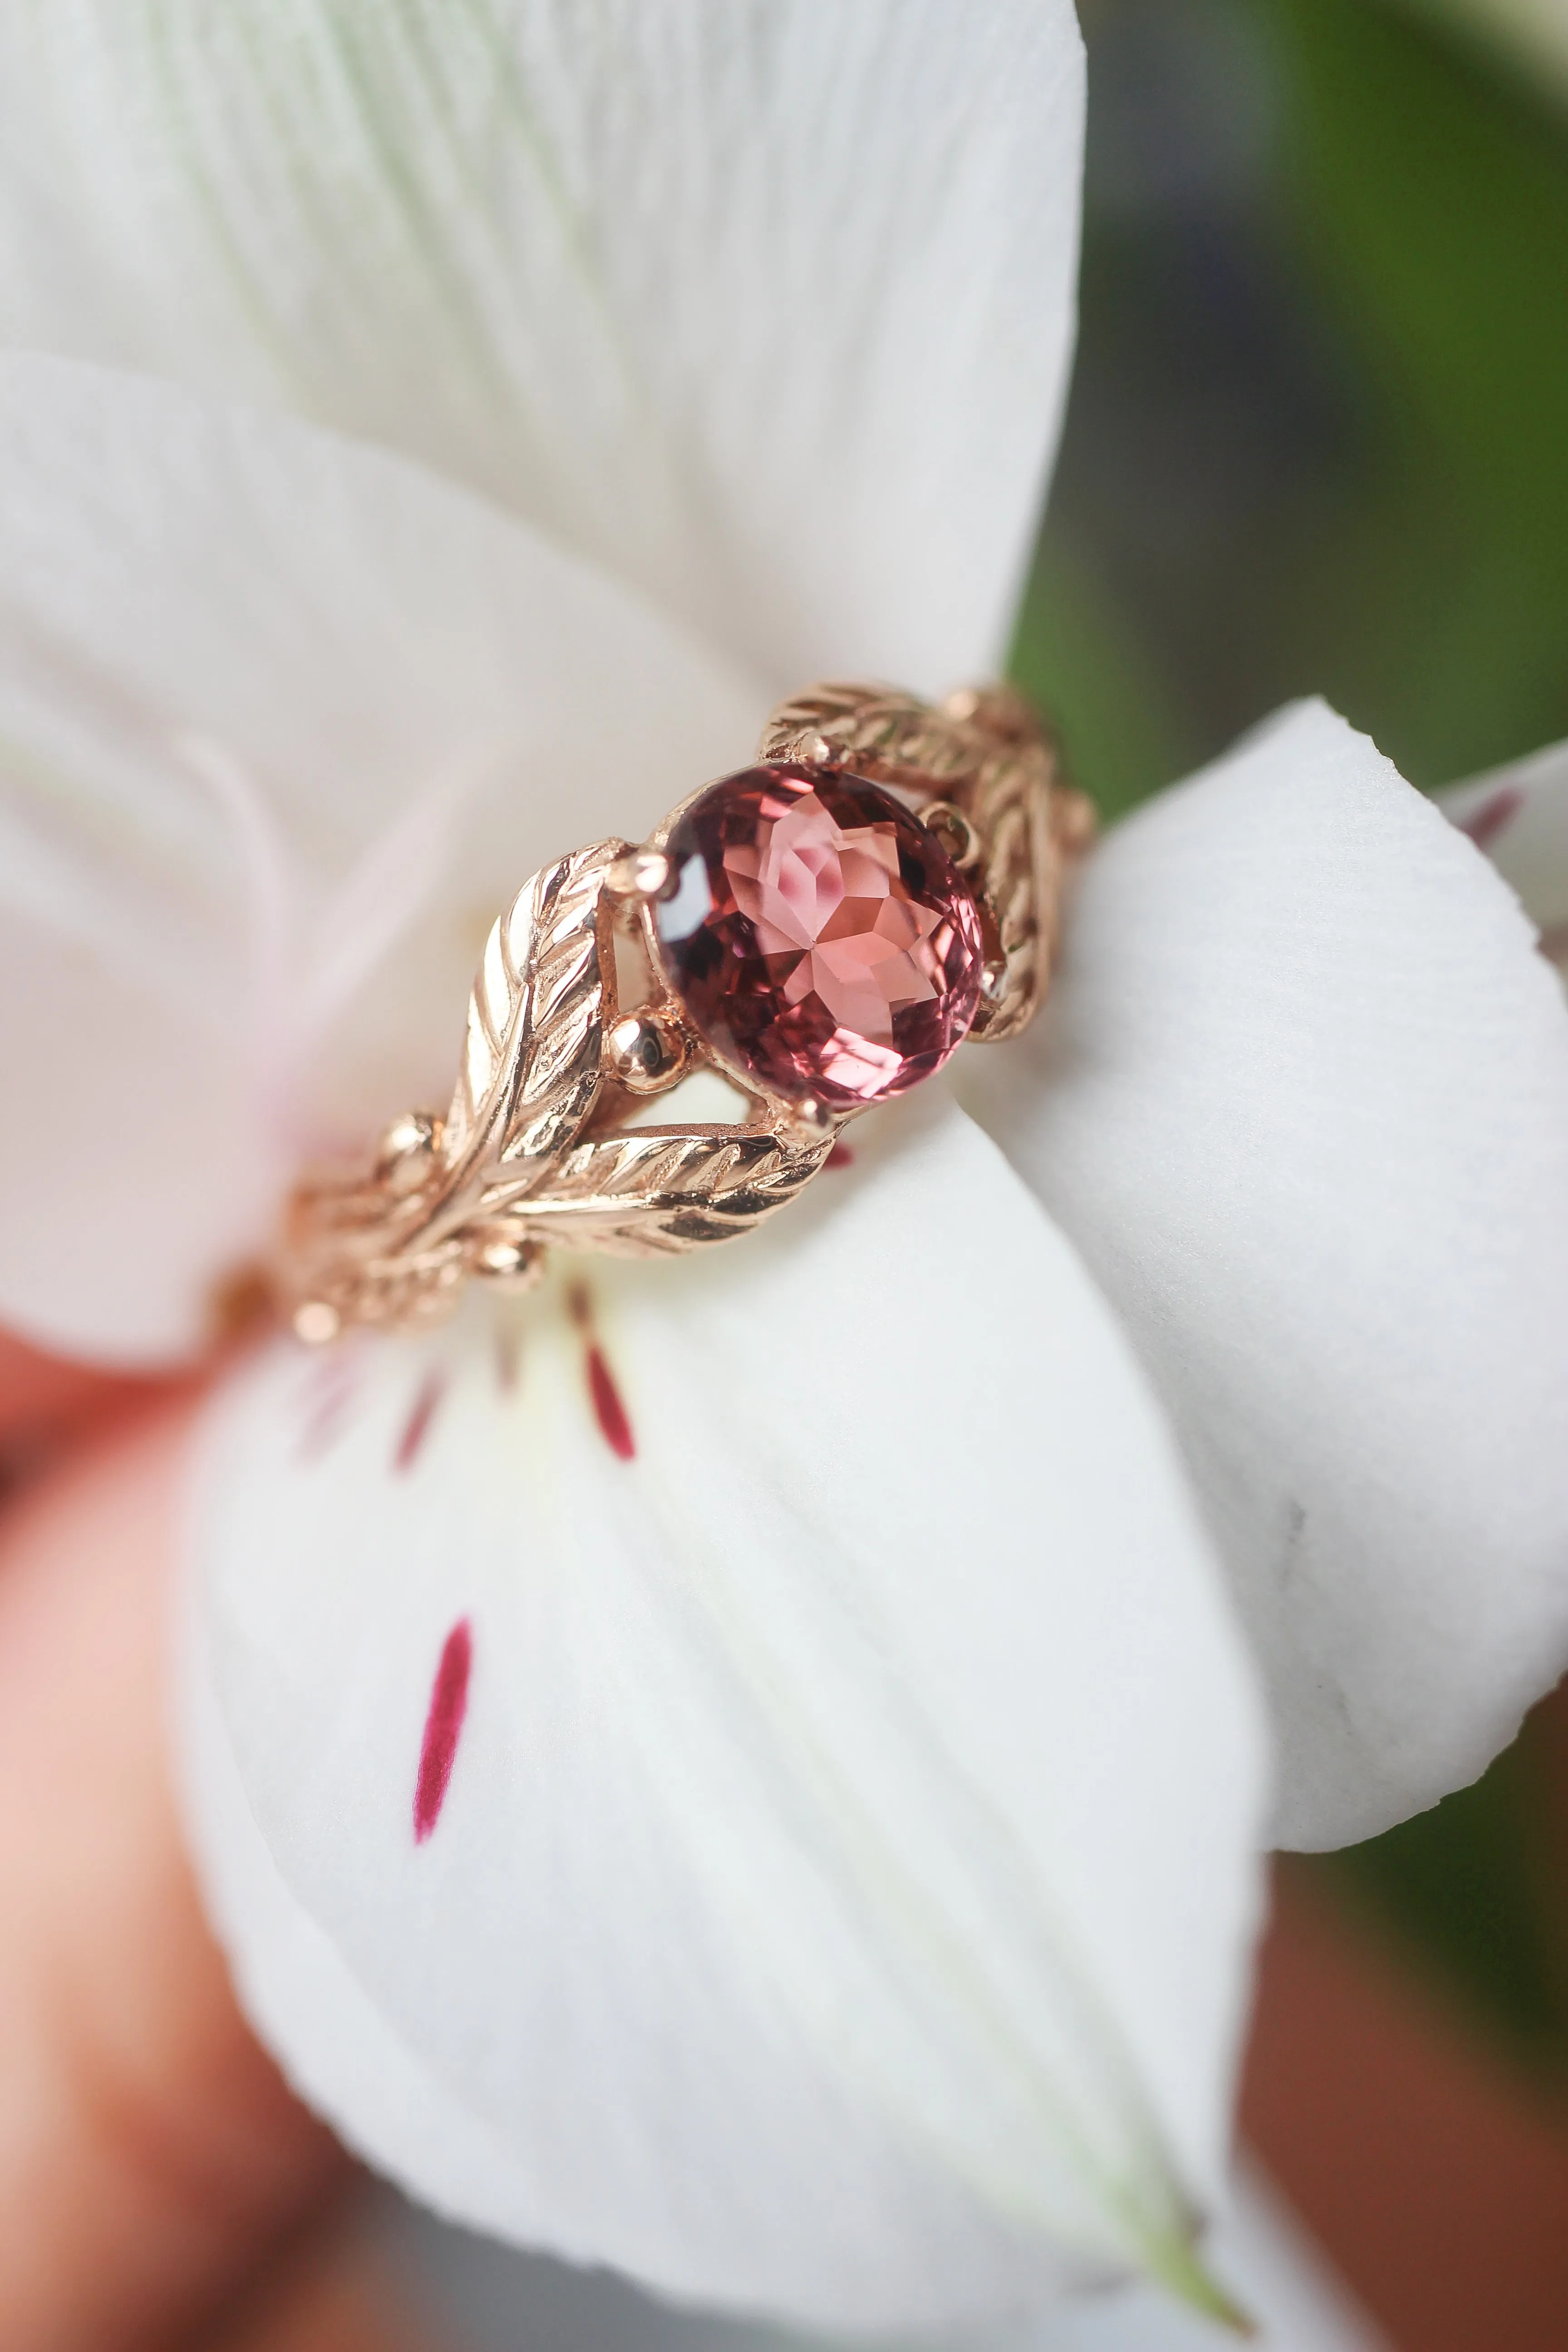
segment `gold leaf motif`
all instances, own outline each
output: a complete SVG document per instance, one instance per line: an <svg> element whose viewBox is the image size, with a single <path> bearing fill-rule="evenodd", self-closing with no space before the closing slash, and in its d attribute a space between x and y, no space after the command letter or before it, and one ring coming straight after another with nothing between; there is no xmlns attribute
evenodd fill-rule
<svg viewBox="0 0 1568 2352"><path fill-rule="evenodd" d="M629 1256L670 1254L737 1236L788 1203L819 1169L834 1143L831 1132L801 1142L763 1129L703 1127L640 1129L582 1144L570 1151L547 1186L527 1198L518 1221L527 1238Z"/></svg>
<svg viewBox="0 0 1568 2352"><path fill-rule="evenodd" d="M623 842L598 843L542 869L524 885L506 914L493 926L472 993L462 1068L446 1125L443 1153L456 1186L486 1159L542 1160L576 1130L591 1106L599 1083L605 994L598 931L604 872L626 850Z"/></svg>
<svg viewBox="0 0 1568 2352"><path fill-rule="evenodd" d="M832 1151L837 1122L803 1119L799 1107L754 1089L745 1123L616 1129L637 1088L608 1045L619 1021L615 921L629 890L650 956L654 934L626 843L601 841L541 868L491 929L474 984L458 1083L445 1122L421 1113L395 1121L369 1175L307 1183L292 1202L280 1283L301 1335L323 1339L352 1321L407 1328L446 1314L470 1276L516 1286L535 1275L547 1245L646 1256L713 1245L744 1233L794 1199ZM759 757L845 767L897 790L949 831L979 907L987 958L987 991L971 1034L990 1041L1016 1034L1037 1009L1049 976L1063 871L1091 829L1087 802L1061 785L1054 751L1020 699L1003 688L963 691L936 708L887 687L826 683L773 712ZM668 1000L654 1009L679 1049L669 1054L669 1084L707 1052Z"/></svg>
<svg viewBox="0 0 1568 2352"><path fill-rule="evenodd" d="M292 1208L290 1301L339 1328L353 1321L409 1329L446 1315L470 1275L525 1281L548 1244L634 1256L668 1254L738 1236L794 1198L832 1149L833 1129L797 1137L789 1107L774 1106L772 1126L758 1123L589 1133L605 1084L605 1035L615 1016L614 950L603 883L626 845L610 840L556 861L531 877L491 930L473 988L458 1081L445 1124L422 1122L434 1142L428 1169L405 1192L386 1169L347 1184L330 1179L302 1189Z"/></svg>
<svg viewBox="0 0 1568 2352"><path fill-rule="evenodd" d="M950 719L943 712L900 690L873 685L825 683L779 706L770 716L759 751L764 761L809 755L811 738L818 737L858 773L876 781L912 790L926 799L975 776L993 748L973 727Z"/></svg>

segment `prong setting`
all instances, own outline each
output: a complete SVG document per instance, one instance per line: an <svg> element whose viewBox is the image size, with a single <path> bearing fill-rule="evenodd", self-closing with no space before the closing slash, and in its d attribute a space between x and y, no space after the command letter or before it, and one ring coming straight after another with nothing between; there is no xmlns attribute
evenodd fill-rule
<svg viewBox="0 0 1568 2352"><path fill-rule="evenodd" d="M827 1107L814 1098L808 1097L791 1104L789 1110L780 1123L782 1129L796 1140L806 1145L816 1143L836 1131L838 1122Z"/></svg>
<svg viewBox="0 0 1568 2352"><path fill-rule="evenodd" d="M921 807L918 813L921 823L932 833L956 869L968 874L980 865L984 846L978 831L968 815L951 801L937 801Z"/></svg>
<svg viewBox="0 0 1568 2352"><path fill-rule="evenodd" d="M669 859L661 849L644 845L614 861L605 877L605 887L612 898L626 904L648 903L660 898L668 888L671 877Z"/></svg>
<svg viewBox="0 0 1568 2352"><path fill-rule="evenodd" d="M342 1319L337 1308L327 1301L317 1298L303 1301L294 1309L292 1325L296 1337L307 1347L324 1347L337 1338L342 1328Z"/></svg>
<svg viewBox="0 0 1568 2352"><path fill-rule="evenodd" d="M532 1287L541 1278L543 1268L543 1251L540 1248L501 1234L481 1241L473 1255L472 1270L492 1287L509 1291L520 1291Z"/></svg>
<svg viewBox="0 0 1568 2352"><path fill-rule="evenodd" d="M755 766L695 790L637 846L618 835L558 858L528 879L494 927L470 1003L465 1053L448 1120L416 1112L393 1122L364 1175L325 1173L301 1186L291 1205L272 1295L303 1341L320 1347L354 1325L418 1330L450 1310L468 1278L506 1292L533 1280L548 1251L584 1248L641 1257L707 1247L773 1214L823 1167L847 1118L931 1076L965 1035L998 1043L1027 1024L1050 977L1065 877L1093 832L1090 804L1062 784L1055 753L1016 698L995 689L962 693L937 708L888 688L825 684L781 704L767 722ZM714 1069L745 1097L744 1114L701 1118L694 1101L633 1117L635 1097L665 1094L699 1066ZM820 915L836 859L852 928L803 942L801 908ZM886 897L898 908L897 937L860 963L840 952ZM905 963L930 985L903 987Z"/></svg>
<svg viewBox="0 0 1568 2352"><path fill-rule="evenodd" d="M444 1123L431 1113L407 1112L395 1119L382 1134L375 1164L375 1175L394 1195L406 1195L418 1191L429 1177L440 1151Z"/></svg>
<svg viewBox="0 0 1568 2352"><path fill-rule="evenodd" d="M630 1093L641 1096L657 1094L677 1083L685 1071L689 1056L686 1038L678 1024L663 1013L647 1011L626 1014L609 1029L605 1040L605 1059L612 1076Z"/></svg>

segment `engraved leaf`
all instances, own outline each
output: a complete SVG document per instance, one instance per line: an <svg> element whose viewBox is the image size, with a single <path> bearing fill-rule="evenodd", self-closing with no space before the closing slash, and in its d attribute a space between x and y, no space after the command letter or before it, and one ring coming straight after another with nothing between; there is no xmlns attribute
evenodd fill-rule
<svg viewBox="0 0 1568 2352"><path fill-rule="evenodd" d="M819 1169L833 1145L831 1134L802 1142L763 1132L708 1128L686 1130L641 1129L585 1143L568 1154L547 1188L524 1201L517 1222L529 1239L636 1256L657 1255L733 1238L767 1218L795 1197Z"/></svg>
<svg viewBox="0 0 1568 2352"><path fill-rule="evenodd" d="M585 1118L598 1087L605 993L597 936L600 888L605 870L625 848L618 840L592 845L546 866L526 883L506 914L493 926L471 997L463 1066L447 1123L445 1155L455 1182L465 1183L489 1160L541 1161L567 1140Z"/></svg>
<svg viewBox="0 0 1568 2352"><path fill-rule="evenodd" d="M784 757L801 734L817 732L851 761L858 772L888 782L917 778L925 785L946 787L975 775L989 748L966 726L900 690L874 685L829 683L816 686L775 709L770 716L759 751L763 760Z"/></svg>

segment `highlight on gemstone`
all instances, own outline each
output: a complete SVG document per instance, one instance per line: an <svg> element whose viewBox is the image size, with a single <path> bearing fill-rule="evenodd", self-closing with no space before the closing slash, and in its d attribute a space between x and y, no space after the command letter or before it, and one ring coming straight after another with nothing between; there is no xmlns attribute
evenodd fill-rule
<svg viewBox="0 0 1568 2352"><path fill-rule="evenodd" d="M721 1059L773 1093L843 1111L903 1091L940 1068L965 1036L978 1011L984 955L974 899L936 837L891 794L864 778L795 762L740 771L710 787L680 815L666 844L672 880L654 916L666 972L693 1027Z"/></svg>

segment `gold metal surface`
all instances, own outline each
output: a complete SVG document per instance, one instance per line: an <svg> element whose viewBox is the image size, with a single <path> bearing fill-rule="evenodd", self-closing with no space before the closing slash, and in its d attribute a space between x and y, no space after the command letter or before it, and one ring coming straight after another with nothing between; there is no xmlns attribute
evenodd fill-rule
<svg viewBox="0 0 1568 2352"><path fill-rule="evenodd" d="M662 978L650 905L668 879L667 819L647 845L603 841L557 860L530 878L491 931L472 993L459 1079L444 1121L426 1111L404 1114L386 1130L369 1172L304 1183L291 1203L278 1274L284 1303L301 1339L324 1343L353 1324L416 1328L447 1313L469 1278L514 1290L537 1278L547 1245L640 1257L700 1248L746 1232L792 1200L826 1161L844 1117L743 1086L748 1115L738 1124L625 1125L637 1105L718 1059L691 1029ZM935 829L976 894L987 961L985 991L970 1037L991 1044L1017 1034L1037 1011L1049 980L1066 870L1093 835L1089 803L1061 782L1055 752L1021 699L1002 687L966 690L934 707L885 687L825 684L778 707L764 728L758 757L846 769L899 792Z"/></svg>

